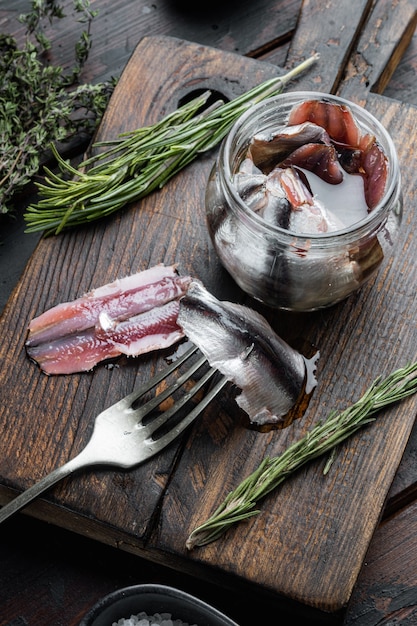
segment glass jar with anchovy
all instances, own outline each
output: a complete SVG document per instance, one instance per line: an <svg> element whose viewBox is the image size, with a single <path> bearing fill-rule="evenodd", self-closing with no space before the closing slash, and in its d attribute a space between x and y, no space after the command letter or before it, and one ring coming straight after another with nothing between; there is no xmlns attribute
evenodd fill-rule
<svg viewBox="0 0 417 626"><path fill-rule="evenodd" d="M206 214L209 233L222 263L240 287L251 296L272 307L293 311L310 311L330 306L344 299L375 275L384 257L393 246L402 218L402 196L398 158L391 137L379 121L365 109L340 97L316 92L290 92L271 98L256 106L239 118L220 148L219 155L209 178L206 193Z"/></svg>

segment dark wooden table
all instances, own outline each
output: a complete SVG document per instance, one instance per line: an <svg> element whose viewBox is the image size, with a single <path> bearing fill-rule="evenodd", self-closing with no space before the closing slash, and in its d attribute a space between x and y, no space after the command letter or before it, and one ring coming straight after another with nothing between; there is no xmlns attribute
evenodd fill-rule
<svg viewBox="0 0 417 626"><path fill-rule="evenodd" d="M288 58L301 58L314 51L319 51L324 59L329 58L329 71L320 70L318 83L306 78L303 87L325 91L342 91L345 96L360 101L370 92L403 103L413 115L417 104L417 47L415 2L331 2L327 3L307 1L213 2L205 8L193 8L186 2L131 2L127 0L103 0L92 3L100 12L94 23L93 47L84 75L86 81L97 81L121 74L140 40L149 35L171 36L285 67ZM272 623L292 623L300 607L281 603L275 598L242 585L240 593L234 584L228 588L150 561L89 537L89 528L76 532L23 514L3 525L0 534L0 626L76 626L83 615L98 598L119 587L144 582L159 582L174 585L212 603L243 626L255 623L261 607ZM379 524L375 532L346 610L334 617L336 622L345 626L410 625L417 623L417 430L414 426L389 492ZM19 213L12 218L1 217L0 260L1 308L6 307L15 286L21 279L39 238L24 234ZM64 65L69 63L77 25L68 17L58 24L53 35L53 60ZM28 10L27 3L19 0L11 7L0 1L0 28L21 39L23 30L16 20L20 13ZM325 624L324 618L308 612L303 613L304 624ZM357 23L351 16L361 6L360 32L352 32L352 24ZM311 23L311 34L306 36L306 29L295 29L300 24ZM8 401L8 390L3 387L0 391L2 404ZM340 57L335 65L330 62L330 55ZM24 197L20 211L30 199ZM344 68L335 74L333 67Z"/></svg>

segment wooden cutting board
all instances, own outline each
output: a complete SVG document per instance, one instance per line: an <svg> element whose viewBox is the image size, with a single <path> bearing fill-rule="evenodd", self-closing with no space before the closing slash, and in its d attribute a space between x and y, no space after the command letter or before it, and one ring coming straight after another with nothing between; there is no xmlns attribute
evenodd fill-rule
<svg viewBox="0 0 417 626"><path fill-rule="evenodd" d="M328 20L315 4L306 2L291 47L291 65L318 48L322 56L318 66L289 89L337 90L366 105L387 127L396 143L402 168L405 214L403 226L391 256L386 259L375 281L338 306L312 314L295 316L267 310L250 301L246 301L266 315L281 336L307 352L319 349L318 385L303 416L286 429L261 432L248 428L227 392L223 394L182 438L150 462L129 472L96 469L68 478L27 509L26 513L218 584L243 590L247 587L276 598L278 606L290 604L292 611L316 611L322 625L339 617L348 601L414 422L417 397L385 411L377 422L341 445L328 475L323 475L324 458L305 467L262 503L260 514L230 531L216 543L188 552L184 544L190 532L210 515L229 491L258 466L263 457L277 455L332 410L342 409L357 399L379 373L384 375L416 358L417 333L415 311L417 277L414 259L417 218L412 209L417 179L417 165L412 139L417 120L415 109L370 93L397 53L403 46L416 12L405 2L394 20L368 15L369 3L356 1L357 23L338 28L339 45L330 43ZM3 503L79 452L90 437L95 416L165 364L166 353L119 361L116 367L99 366L93 373L58 377L45 377L25 355L26 328L31 318L58 302L70 300L113 279L161 263L177 263L180 272L198 276L217 297L236 301L245 299L218 262L205 227L204 190L216 151L199 158L162 190L102 222L40 241L0 320L2 342L0 348L0 499ZM230 98L278 72L275 66L176 39L149 36L140 42L118 83L97 137L111 139L122 131L153 123L197 90L211 88ZM366 70L354 61L366 49L370 60ZM356 53L350 56L344 81L339 80L355 41ZM347 22L337 2L341 26Z"/></svg>

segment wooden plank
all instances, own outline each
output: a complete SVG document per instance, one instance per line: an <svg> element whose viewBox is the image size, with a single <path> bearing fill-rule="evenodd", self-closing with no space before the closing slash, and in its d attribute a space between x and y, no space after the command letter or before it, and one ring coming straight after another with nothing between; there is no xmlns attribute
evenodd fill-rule
<svg viewBox="0 0 417 626"><path fill-rule="evenodd" d="M352 0L348 2L340 2L336 0L328 0L325 4L312 0L304 0L300 13L295 33L291 41L288 60L289 64L296 63L305 56L316 52L320 54L320 71L303 78L303 86L305 90L335 93L356 40L367 18L372 5L372 0Z"/></svg>
<svg viewBox="0 0 417 626"><path fill-rule="evenodd" d="M417 98L415 86L415 79L417 68L417 31L414 31L409 46L405 52L403 57L400 62L384 92L384 96L395 98L407 103L417 105Z"/></svg>
<svg viewBox="0 0 417 626"><path fill-rule="evenodd" d="M417 622L417 571L415 557L417 550L417 504L415 503L384 522L378 529L366 557L365 565L361 573L349 604L344 626L377 626L381 624L396 624L411 625Z"/></svg>
<svg viewBox="0 0 417 626"><path fill-rule="evenodd" d="M124 0L100 0L97 16L94 20L92 29L93 45L88 62L83 73L83 80L96 82L121 74L140 39L149 34L175 37L247 56L258 56L281 43L289 40L295 28L302 0L259 0L255 3L250 0L238 2L212 2L202 6L180 1L153 4L143 0L132 3ZM63 0L59 6L64 6L66 17L55 22L52 28L45 24L45 33L51 37L53 45L49 54L52 63L70 67L74 59L74 46L83 28L82 23L75 28L74 23L73 0ZM19 15L28 11L28 3L24 0L18 0L5 11L0 9L0 16L5 18L2 22L2 31L14 34L19 42L23 42L24 28L18 21Z"/></svg>
<svg viewBox="0 0 417 626"><path fill-rule="evenodd" d="M263 514L214 545L188 555L183 544L188 533L223 496L267 454L276 454L330 410L344 406L358 397L377 373L384 373L413 356L416 328L411 324L416 278L412 262L413 215L408 217L397 246L404 254L388 258L375 283L331 310L309 315L297 321L280 313L269 314L279 333L321 347L320 383L303 418L286 431L262 433L247 429L238 419L233 403L227 396L220 398L190 433L176 469L172 472L176 446L146 467L128 473L106 472L70 479L38 506L37 514L58 523L93 536L193 572L207 578L225 575L230 582L241 578L256 587L330 614L336 614L347 602L415 418L413 400L386 413L385 418L341 448L329 476L323 477L321 460L298 474L265 504ZM2 318L2 394L18 378L26 394L18 393L2 408L1 421L4 428L0 470L3 480L2 499L8 498L10 485L23 488L83 446L97 411L128 391L136 378L147 377L156 364L153 358L130 361L115 369L100 368L91 375L46 379L26 360L23 348L24 328L30 318L57 300L67 299L126 272L160 262L180 261L180 270L195 272L216 293L236 300L240 295L218 264L205 232L203 200L205 181L212 162L212 154L194 164L167 188L141 204L140 211L130 209L105 223L41 242ZM139 70L128 69L131 100L120 117L116 103L110 107L102 129L117 132L122 124L150 122L174 107L188 89L202 85L211 76L217 88L236 83L243 89L249 80L255 82L276 70L247 59L173 41L147 39L138 48ZM379 104L379 112L405 145L400 158L405 158L409 130L396 103ZM415 185L415 167L411 167L404 189L407 198ZM385 334L376 332L376 318L385 330ZM162 505L160 518L152 516L157 506ZM15 467L15 453L18 449L20 465ZM166 227L172 237L161 237ZM115 97L126 103L122 91ZM361 370L356 364L361 353ZM31 446L22 448L22 439ZM135 89L135 79L143 89Z"/></svg>
<svg viewBox="0 0 417 626"><path fill-rule="evenodd" d="M404 453L403 458L392 484L387 497L387 501L384 512L384 517L389 515L415 501L417 497L417 425L415 425L412 431Z"/></svg>
<svg viewBox="0 0 417 626"><path fill-rule="evenodd" d="M340 92L345 98L350 99L363 105L369 92L383 94L386 86L408 47L415 31L417 22L417 9L413 0L400 3L393 12L391 0L379 1L362 31L356 48L353 52L348 63Z"/></svg>

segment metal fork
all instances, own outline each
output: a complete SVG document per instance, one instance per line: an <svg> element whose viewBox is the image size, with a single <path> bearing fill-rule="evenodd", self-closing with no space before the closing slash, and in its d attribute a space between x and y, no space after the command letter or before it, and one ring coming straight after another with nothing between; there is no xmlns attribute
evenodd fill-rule
<svg viewBox="0 0 417 626"><path fill-rule="evenodd" d="M176 370L196 352L197 348L193 346L166 368L145 384L98 415L95 420L93 432L90 439L82 451L71 460L54 470L0 509L0 523L22 509L37 497L63 478L84 467L97 465L114 466L127 469L138 465L154 456L166 447L196 419L225 385L227 381L223 376L186 415L177 422L174 417L217 372L216 368L209 368L171 407L146 421L146 417L156 410L161 403L169 398L197 373L207 362L205 357L200 357L168 387L142 404L139 404L140 398L150 391ZM176 423L170 425L170 420Z"/></svg>

